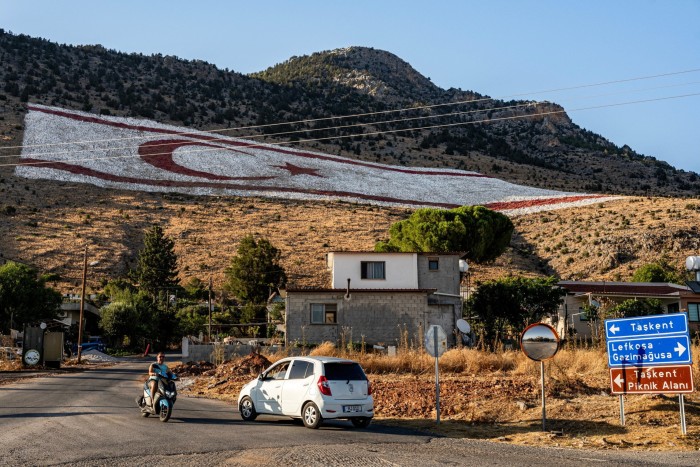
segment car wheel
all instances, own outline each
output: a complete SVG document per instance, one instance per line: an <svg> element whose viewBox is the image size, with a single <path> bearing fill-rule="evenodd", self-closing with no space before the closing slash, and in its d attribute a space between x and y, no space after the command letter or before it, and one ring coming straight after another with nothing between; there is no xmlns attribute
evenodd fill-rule
<svg viewBox="0 0 700 467"><path fill-rule="evenodd" d="M322 419L320 412L316 404L312 402L308 402L303 408L302 413L302 419L305 426L312 429L317 429L321 423Z"/></svg>
<svg viewBox="0 0 700 467"><path fill-rule="evenodd" d="M350 420L354 427L359 428L366 428L371 422L372 418L370 417L358 417L356 418L351 418Z"/></svg>
<svg viewBox="0 0 700 467"><path fill-rule="evenodd" d="M246 396L241 401L239 406L239 410L241 417L244 421L251 421L255 420L258 414L255 409L252 399Z"/></svg>

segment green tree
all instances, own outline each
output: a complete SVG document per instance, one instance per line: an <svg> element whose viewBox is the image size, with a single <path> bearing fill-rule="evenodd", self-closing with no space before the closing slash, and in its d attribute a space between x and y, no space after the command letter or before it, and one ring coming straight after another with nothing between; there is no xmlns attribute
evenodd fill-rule
<svg viewBox="0 0 700 467"><path fill-rule="evenodd" d="M633 275L632 280L634 282L657 282L683 284L685 280L682 274L667 262L664 260L659 261L646 264L637 269Z"/></svg>
<svg viewBox="0 0 700 467"><path fill-rule="evenodd" d="M660 300L656 299L644 299L640 300L634 299L629 299L612 306L605 310L605 318L622 318L644 316L659 314L665 313L665 308Z"/></svg>
<svg viewBox="0 0 700 467"><path fill-rule="evenodd" d="M26 265L10 261L0 267L0 330L4 334L9 333L9 328L21 329L23 324L45 319L52 319L58 316L62 299L60 293L51 288L46 286L46 277L37 275L37 271Z"/></svg>
<svg viewBox="0 0 700 467"><path fill-rule="evenodd" d="M286 273L280 264L281 252L266 239L256 240L251 234L242 239L236 254L231 261L230 267L225 270L226 281L225 286L242 304L252 303L258 305L265 304L272 290L282 286L286 283Z"/></svg>
<svg viewBox="0 0 700 467"><path fill-rule="evenodd" d="M206 305L190 305L179 309L176 313L180 334L185 335L191 335L198 336L200 332L206 332L208 321L208 309Z"/></svg>
<svg viewBox="0 0 700 467"><path fill-rule="evenodd" d="M135 291L128 285L120 289L114 283L110 289L110 296L111 302L101 308L100 328L111 343L118 346L124 345L125 337L128 341L128 346L134 348L148 338L152 311L154 305L152 299L143 291Z"/></svg>
<svg viewBox="0 0 700 467"><path fill-rule="evenodd" d="M444 210L427 208L416 210L409 218L393 224L389 229L390 239L385 242L378 242L375 247L376 251L433 252L464 251L468 258L478 263L493 260L502 254L510 243L514 227L509 217L481 206L463 206L450 210Z"/></svg>
<svg viewBox="0 0 700 467"><path fill-rule="evenodd" d="M179 324L175 307L167 306L158 302L151 311L150 315L150 319L147 323L146 330L146 338L152 345L153 351L162 351L166 349L168 345L176 342L179 338L178 332Z"/></svg>
<svg viewBox="0 0 700 467"><path fill-rule="evenodd" d="M554 277L544 278L533 278L510 277L479 284L475 292L470 296L467 309L477 317L476 323L481 327L488 346L492 346L506 335L516 335L529 324L540 321L544 317L555 313L566 292L556 285L557 281Z"/></svg>
<svg viewBox="0 0 700 467"><path fill-rule="evenodd" d="M192 300L207 300L209 297L209 288L208 284L202 281L196 277L192 277L183 288L188 298ZM214 294L212 292L212 299L214 298Z"/></svg>
<svg viewBox="0 0 700 467"><path fill-rule="evenodd" d="M139 252L136 266L131 275L133 280L138 284L140 289L146 291L152 298L156 298L161 290L167 290L177 287L179 283L177 264L177 257L174 251L174 241L165 235L160 226L154 225L144 233L144 248Z"/></svg>

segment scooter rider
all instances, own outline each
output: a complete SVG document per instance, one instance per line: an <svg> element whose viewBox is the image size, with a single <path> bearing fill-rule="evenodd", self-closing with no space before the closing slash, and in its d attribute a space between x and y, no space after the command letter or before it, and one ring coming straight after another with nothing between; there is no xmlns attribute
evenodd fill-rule
<svg viewBox="0 0 700 467"><path fill-rule="evenodd" d="M151 395L151 405L153 405L155 397L158 381L158 374L166 375L170 373L168 366L164 362L165 357L163 352L159 352L156 357L156 362L151 364L149 367L149 378L148 382Z"/></svg>

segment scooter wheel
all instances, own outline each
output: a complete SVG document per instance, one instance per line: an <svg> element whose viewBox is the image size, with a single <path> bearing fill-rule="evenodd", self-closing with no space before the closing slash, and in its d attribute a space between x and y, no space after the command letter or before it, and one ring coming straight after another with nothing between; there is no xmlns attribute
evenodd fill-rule
<svg viewBox="0 0 700 467"><path fill-rule="evenodd" d="M171 413L171 407L167 405L163 405L160 409L160 421L162 422L166 422L170 419Z"/></svg>
<svg viewBox="0 0 700 467"><path fill-rule="evenodd" d="M149 417L150 414L147 412L141 412L141 416L145 418Z"/></svg>

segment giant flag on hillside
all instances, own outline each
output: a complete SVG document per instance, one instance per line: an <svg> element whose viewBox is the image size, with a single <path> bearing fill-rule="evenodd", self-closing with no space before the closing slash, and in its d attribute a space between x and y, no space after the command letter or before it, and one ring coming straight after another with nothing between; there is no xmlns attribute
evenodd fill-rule
<svg viewBox="0 0 700 467"><path fill-rule="evenodd" d="M331 199L393 206L450 208L463 205L482 205L512 214L596 202L606 199L595 195L559 192L517 185L469 171L384 165L278 145L263 144L253 141L129 118L109 117L39 105L30 105L26 118L23 147L16 173L26 178L59 180L92 184L103 187L133 190L188 193L198 195L258 196L301 199Z"/></svg>

